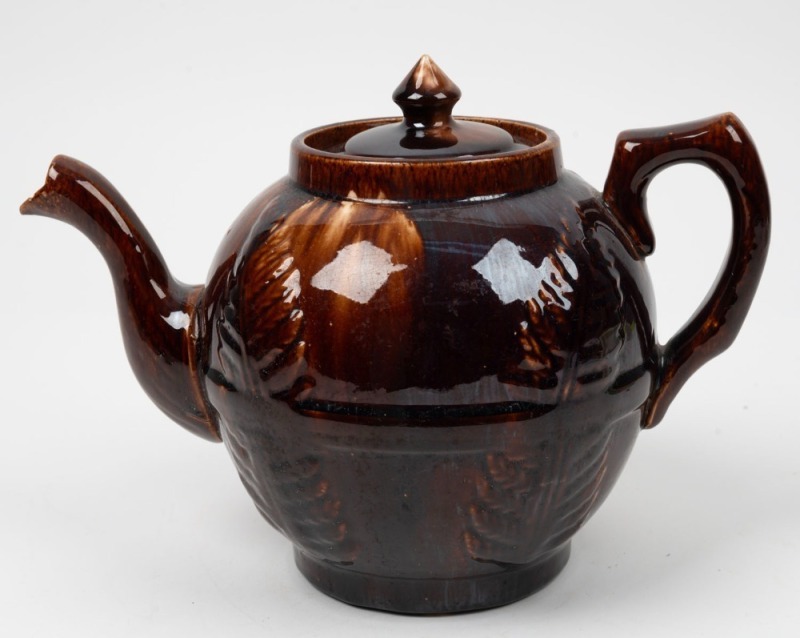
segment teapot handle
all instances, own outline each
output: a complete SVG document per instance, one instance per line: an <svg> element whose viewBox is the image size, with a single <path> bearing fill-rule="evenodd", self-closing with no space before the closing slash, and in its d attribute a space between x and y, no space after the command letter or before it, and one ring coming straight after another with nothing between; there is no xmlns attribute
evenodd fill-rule
<svg viewBox="0 0 800 638"><path fill-rule="evenodd" d="M652 427L662 419L669 405L688 378L705 363L729 347L737 335L749 309L762 272L768 249L770 226L770 205L765 176L755 147L746 129L735 115L729 113L675 126L624 131L618 137L612 163L603 193L606 203L627 228L642 257L650 255L654 248L654 239L646 208L646 193L649 183L661 170L676 163L689 162L702 164L716 173L723 182L731 200L733 219L732 235L725 261L712 288L700 307L683 327L664 345L656 345L657 369L652 391L643 412L643 427Z"/></svg>

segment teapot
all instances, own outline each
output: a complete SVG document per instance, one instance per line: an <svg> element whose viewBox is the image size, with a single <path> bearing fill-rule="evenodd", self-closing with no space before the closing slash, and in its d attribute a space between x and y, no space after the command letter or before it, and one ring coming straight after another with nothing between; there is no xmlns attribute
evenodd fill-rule
<svg viewBox="0 0 800 638"><path fill-rule="evenodd" d="M625 131L619 136L602 193L563 167L559 139L553 131L527 122L451 115L462 92L429 57L423 56L393 93L404 116L344 122L308 130L292 141L289 174L256 197L233 223L215 256L205 285L187 285L172 278L155 243L127 202L103 175L75 159L58 155L48 169L45 185L21 206L21 213L61 219L84 232L104 256L112 274L127 357L142 387L163 412L197 436L224 443L255 506L267 521L292 541L299 570L318 590L352 605L413 614L450 613L493 607L521 599L549 583L567 563L571 538L604 501L619 475L640 430L655 427L684 383L700 366L732 344L749 309L767 256L770 220L768 189L756 149L740 119L729 113L675 126ZM665 345L656 340L654 296L645 261L655 247L646 207L648 183L664 168L680 162L700 163L718 174L730 197L734 222L730 247L717 280L699 309Z"/></svg>

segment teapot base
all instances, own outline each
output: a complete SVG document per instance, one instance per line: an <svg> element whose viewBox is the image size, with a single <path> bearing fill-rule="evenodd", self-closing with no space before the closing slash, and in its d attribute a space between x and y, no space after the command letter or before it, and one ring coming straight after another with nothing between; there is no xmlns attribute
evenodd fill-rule
<svg viewBox="0 0 800 638"><path fill-rule="evenodd" d="M404 614L443 614L473 611L505 605L522 599L547 585L562 571L568 560L571 542L567 542L538 561L523 565L505 565L500 572L448 579L402 578L356 572L346 567L311 557L295 548L295 561L298 568L310 583L325 594L351 605Z"/></svg>

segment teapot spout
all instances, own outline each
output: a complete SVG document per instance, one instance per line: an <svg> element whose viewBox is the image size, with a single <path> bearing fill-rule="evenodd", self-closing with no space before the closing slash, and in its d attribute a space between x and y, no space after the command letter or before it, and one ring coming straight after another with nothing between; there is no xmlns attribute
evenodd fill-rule
<svg viewBox="0 0 800 638"><path fill-rule="evenodd" d="M69 223L85 234L102 253L112 274L124 342L129 361L139 382L158 407L182 426L204 438L219 441L220 437L213 410L208 404L200 377L203 366L203 337L205 330L202 308L204 287L185 285L172 277L151 237L129 205L109 182L95 170L83 163L65 156L57 156L50 165L44 186L20 207L21 214L50 217Z"/></svg>

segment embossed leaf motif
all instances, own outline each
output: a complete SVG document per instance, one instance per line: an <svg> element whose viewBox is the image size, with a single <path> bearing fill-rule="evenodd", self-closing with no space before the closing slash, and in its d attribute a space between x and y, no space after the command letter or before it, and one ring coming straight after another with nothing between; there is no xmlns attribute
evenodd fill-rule
<svg viewBox="0 0 800 638"><path fill-rule="evenodd" d="M590 445L579 452L568 449L552 455L544 449L487 455L483 475L477 479L475 498L468 508L468 524L463 539L468 554L475 560L502 563L514 562L527 555L530 560L560 545L570 538L590 515L600 494L607 471L610 432L597 431Z"/></svg>
<svg viewBox="0 0 800 638"><path fill-rule="evenodd" d="M291 462L283 462L273 466L274 476L278 477L277 494L285 511L292 511L293 522L291 534L302 538L304 550L314 555L346 564L353 561L358 552L358 546L350 537L349 530L342 511L342 501L331 486L331 482L325 477L323 463L313 456L306 456Z"/></svg>
<svg viewBox="0 0 800 638"><path fill-rule="evenodd" d="M321 290L329 290L361 304L367 303L388 280L392 273L405 269L406 265L394 264L390 253L365 240L350 245L339 250L335 258L314 275L311 281L312 286Z"/></svg>
<svg viewBox="0 0 800 638"><path fill-rule="evenodd" d="M567 294L574 291L561 270L564 269L574 281L578 278L577 266L567 254L560 250L555 253L560 266L552 257L545 257L540 265L536 267L522 256L523 248L506 239L500 239L473 268L485 278L504 305L517 301L526 302L532 300L542 309L550 303L569 310L572 303Z"/></svg>
<svg viewBox="0 0 800 638"><path fill-rule="evenodd" d="M240 279L246 283L247 301L239 307L232 306L226 310L226 316L231 315L231 325L238 316L238 323L247 326L243 344L231 350L224 359L229 378L235 380L249 377L249 370L241 366L242 353L246 352L259 365L258 378L249 380L245 383L251 388L259 387L260 379L268 378L279 369L302 356L302 330L305 319L299 302L302 292L300 270L291 249L292 239L291 231L282 219L275 222L267 238L246 264ZM224 344L234 346L242 339L232 325Z"/></svg>

